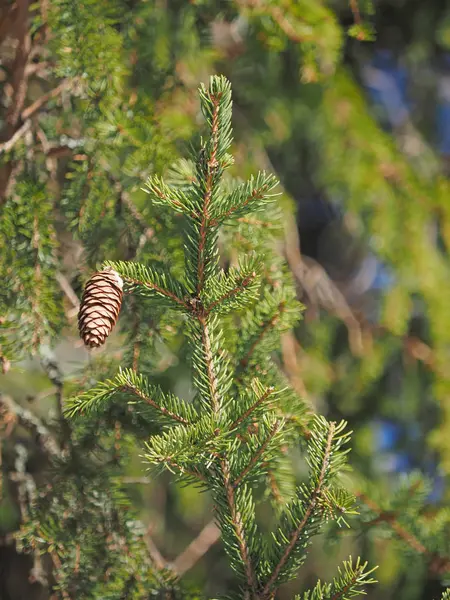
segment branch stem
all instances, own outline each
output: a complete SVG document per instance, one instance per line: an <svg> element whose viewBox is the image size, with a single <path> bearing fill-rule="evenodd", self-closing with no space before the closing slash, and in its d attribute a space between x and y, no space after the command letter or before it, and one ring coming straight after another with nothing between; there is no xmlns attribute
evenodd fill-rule
<svg viewBox="0 0 450 600"><path fill-rule="evenodd" d="M226 459L221 460L221 467L224 478L225 491L230 511L230 516L238 543L239 547L239 551L244 565L248 586L255 596L256 593L256 579L251 559L244 533L244 527L241 515L236 506L234 493L235 488L231 480L231 477L229 465Z"/></svg>

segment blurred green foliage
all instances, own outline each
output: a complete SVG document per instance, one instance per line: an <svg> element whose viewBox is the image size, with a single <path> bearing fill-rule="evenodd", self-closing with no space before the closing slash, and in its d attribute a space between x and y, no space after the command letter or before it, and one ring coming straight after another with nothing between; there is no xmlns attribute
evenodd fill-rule
<svg viewBox="0 0 450 600"><path fill-rule="evenodd" d="M437 522L443 533L450 531L447 519L432 522L436 512L447 505L450 458L450 260L450 192L444 156L435 151L434 108L442 75L438 62L448 45L449 13L445 3L383 0L374 7L369 2L268 0L194 1L46 0L35 4L6 2L1 7L2 146L0 152L0 311L0 340L3 369L13 360L11 371L1 376L0 391L36 412L57 432L58 410L53 384L39 366L41 347L55 347L67 395L115 373L118 365L139 365L161 386L186 398L192 394L182 338L161 313L149 311L127 299L118 330L105 350L90 358L77 345L74 315L84 279L102 260L137 260L181 269L181 221L149 203L141 188L150 174L164 174L198 140L199 108L195 88L212 73L225 73L234 90L234 176L244 179L259 169L274 170L283 185L281 201L286 231L283 248L307 309L305 318L277 355L295 388L329 418L347 418L355 432L351 457L362 493L369 479L381 495L380 510L362 514L365 522L329 550L317 545L300 581L286 591L286 598L333 571L337 557L360 553L380 568L369 598L438 598L449 568L435 568L434 558L449 555L444 542L432 547ZM173 560L209 520L209 497L174 486L164 476L149 484L129 484L133 504L147 523L152 523L154 539L164 555ZM387 131L364 86L364 69L377 49L388 47L401 56L411 76L409 90L413 106L401 124ZM422 495L416 513L411 491L397 507L390 504L401 475L388 465L397 455L408 456L407 470L417 470L434 481L434 493ZM227 588L229 576L218 544L186 576L211 595ZM306 253L310 231L303 207L312 199L337 207L337 215L320 235L323 244L319 253ZM352 285L374 255L388 273L392 284L377 287ZM394 520L413 532L428 552L411 551L421 568L411 566L408 541L388 526ZM393 422L401 431L391 450L380 448L378 423ZM7 493L0 504L0 529L11 526ZM14 469L14 447L5 442L3 469ZM239 238L224 232L221 241L232 255ZM129 474L140 472L139 458L132 458ZM35 363L20 362L30 351L36 354ZM297 225L303 256L296 250ZM29 467L39 473L39 459ZM39 107L26 112L44 97Z"/></svg>

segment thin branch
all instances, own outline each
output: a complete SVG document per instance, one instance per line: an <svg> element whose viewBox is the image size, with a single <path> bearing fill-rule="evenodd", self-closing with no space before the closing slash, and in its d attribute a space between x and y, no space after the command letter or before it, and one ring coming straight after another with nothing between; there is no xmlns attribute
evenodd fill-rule
<svg viewBox="0 0 450 600"><path fill-rule="evenodd" d="M149 478L144 476L140 477L137 477L125 476L120 478L120 483L125 484L140 484L144 485L151 484L152 480Z"/></svg>
<svg viewBox="0 0 450 600"><path fill-rule="evenodd" d="M80 303L79 299L72 287L68 279L62 273L58 272L56 275L56 279L58 282L62 290L69 300L75 309L79 310Z"/></svg>
<svg viewBox="0 0 450 600"><path fill-rule="evenodd" d="M13 92L9 107L5 117L5 126L1 134L2 141L6 141L13 136L19 124L20 115L26 97L27 87L27 82L26 69L29 59L31 48L31 37L29 29L29 4L28 0L22 0L17 6L15 17L18 44L12 68L12 79L11 84ZM0 168L0 204L3 204L9 194L15 178L20 168L20 161L10 161Z"/></svg>
<svg viewBox="0 0 450 600"><path fill-rule="evenodd" d="M274 474L272 470L269 470L268 473L269 482L272 495L276 503L280 505L284 503L284 499L282 495L281 494L279 487Z"/></svg>
<svg viewBox="0 0 450 600"><path fill-rule="evenodd" d="M267 437L260 447L252 457L249 463L243 470L233 483L233 487L235 488L239 486L249 473L263 454L271 441L279 430L281 425L281 421L277 421L274 425L272 429Z"/></svg>
<svg viewBox="0 0 450 600"><path fill-rule="evenodd" d="M133 201L131 199L130 195L121 188L120 189L120 195L122 203L126 206L128 210L133 217L141 226L143 228L146 239L151 239L154 235L154 230L150 227L148 225L144 217L137 208Z"/></svg>
<svg viewBox="0 0 450 600"><path fill-rule="evenodd" d="M36 500L37 493L36 484L31 474L27 473L26 467L29 457L28 451L23 444L18 443L15 447L17 455L15 462L15 467L16 471L10 474L10 479L17 483L17 493L22 522L26 523L29 517L29 508ZM38 549L34 548L32 553L33 555L33 566L30 571L29 578L30 582L37 582L44 586L47 584L47 578L42 565L42 561L40 553Z"/></svg>
<svg viewBox="0 0 450 600"><path fill-rule="evenodd" d="M211 520L202 530L198 535L174 561L172 565L178 577L180 577L190 570L209 549L213 545L220 539L220 530L216 525L214 520Z"/></svg>
<svg viewBox="0 0 450 600"><path fill-rule="evenodd" d="M166 568L168 564L160 552L153 540L151 536L151 526L149 526L146 531L144 535L144 540L148 550L151 559L158 570L162 570Z"/></svg>
<svg viewBox="0 0 450 600"><path fill-rule="evenodd" d="M230 470L227 460L223 459L221 462L221 467L224 478L224 485L232 523L238 543L240 555L243 562L247 580L247 584L254 594L256 593L257 584L254 569L245 537L242 516L236 507L234 493L234 487L231 478Z"/></svg>
<svg viewBox="0 0 450 600"><path fill-rule="evenodd" d="M441 574L450 572L450 557L441 556L428 550L425 546L416 536L401 525L392 512L386 513L377 503L362 492L356 491L355 494L369 509L379 515L372 521L371 526L381 522L387 524L397 536L401 539L411 548L417 552L427 557L429 561L429 571L436 574Z"/></svg>
<svg viewBox="0 0 450 600"><path fill-rule="evenodd" d="M360 356L363 350L361 326L342 293L328 275L321 265L309 257L303 257L300 248L300 242L297 225L291 217L287 224L285 232L285 254L291 271L310 301L314 307L320 306L344 322L348 330L350 348L355 355Z"/></svg>
<svg viewBox="0 0 450 600"><path fill-rule="evenodd" d="M271 576L266 584L262 593L263 598L269 597L273 586L296 544L298 539L314 511L317 505L323 486L325 477L329 462L331 451L333 438L335 430L335 423L331 421L330 425L320 473L314 490L311 496L310 501L303 518L292 533L289 541L280 560L274 569Z"/></svg>
<svg viewBox="0 0 450 600"><path fill-rule="evenodd" d="M364 567L362 566L355 571L350 581L341 589L331 596L330 600L341 600L346 597L346 593L351 589L351 587L357 583L359 578L364 572Z"/></svg>
<svg viewBox="0 0 450 600"><path fill-rule="evenodd" d="M31 125L31 120L26 120L19 129L17 129L14 133L9 139L2 143L0 143L0 154L5 153L11 150L17 141L21 139L30 129Z"/></svg>
<svg viewBox="0 0 450 600"><path fill-rule="evenodd" d="M295 337L294 333L291 331L284 334L281 339L283 363L284 370L286 373L291 384L294 389L303 400L308 399L308 392L301 376L300 369L297 359L297 351L299 345Z"/></svg>
<svg viewBox="0 0 450 600"><path fill-rule="evenodd" d="M14 131L19 121L22 108L25 101L27 90L27 84L26 69L28 62L31 49L31 37L29 29L29 4L28 0L24 0L18 4L18 11L17 20L19 24L18 29L18 45L12 71L12 85L14 92L13 100L11 104L5 119L10 133Z"/></svg>
<svg viewBox="0 0 450 600"><path fill-rule="evenodd" d="M191 423L189 421L167 409L159 404L151 398L142 393L139 389L131 385L125 385L120 388L122 392L123 391L127 391L137 396L143 400L148 404L166 416L184 425L188 425Z"/></svg>
<svg viewBox="0 0 450 600"><path fill-rule="evenodd" d="M358 0L349 0L350 7L354 18L355 24L360 25L362 21L358 3Z"/></svg>

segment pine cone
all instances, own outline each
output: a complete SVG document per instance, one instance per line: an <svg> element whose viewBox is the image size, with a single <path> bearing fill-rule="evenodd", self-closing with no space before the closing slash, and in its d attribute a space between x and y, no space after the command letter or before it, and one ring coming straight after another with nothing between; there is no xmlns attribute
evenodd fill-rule
<svg viewBox="0 0 450 600"><path fill-rule="evenodd" d="M96 273L90 278L86 284L78 315L78 324L80 335L86 346L93 347L98 347L102 345L111 332L117 320L121 306L123 294L122 290L123 286L123 282L117 272L110 268L105 269Z"/></svg>

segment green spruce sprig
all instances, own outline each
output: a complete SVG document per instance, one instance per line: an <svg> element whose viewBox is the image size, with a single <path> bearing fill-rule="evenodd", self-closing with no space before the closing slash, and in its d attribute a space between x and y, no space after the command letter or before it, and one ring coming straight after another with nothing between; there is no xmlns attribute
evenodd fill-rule
<svg viewBox="0 0 450 600"><path fill-rule="evenodd" d="M349 437L345 423L329 423L322 417L311 418L307 435L309 478L291 497L280 502L278 527L271 540L266 540L257 523L255 507L260 498L256 490L275 473L282 479L282 470L286 468L286 450L298 436L298 421L305 420L306 409L287 385L271 357L278 348L281 333L291 328L299 317L300 309L281 266L274 263L278 270L274 275L266 263L274 255L242 257L238 265L225 270L221 267L218 241L220 228L257 211L264 212L274 200L273 190L277 180L262 172L245 184L230 187L224 179L225 171L233 162L229 152L232 140L232 104L230 83L223 77L212 77L208 88L200 86L201 107L210 134L202 141L193 172L181 185L169 185L158 177L151 178L145 185L152 202L181 213L185 227L185 271L183 281L178 281L169 273L136 262L107 262L124 280L126 292L142 296L142 301L182 312L191 358L193 383L197 393L192 403L186 402L154 386L143 376L130 369L121 370L116 377L69 401L65 411L72 416L99 410L116 396L135 404L139 410L150 411L161 430L159 434L151 436L145 446L144 458L154 472L168 470L185 482L198 485L212 495L225 549L240 584L239 599L271 600L281 584L294 578L306 558L311 539L329 518L344 524L346 516L353 512L353 497L340 486L338 475L345 469ZM320 584L303 598L349 598L361 592L363 585L371 582L363 565L349 561L330 586Z"/></svg>

